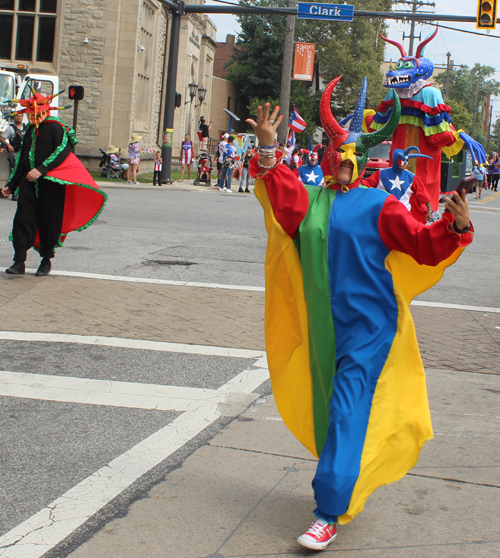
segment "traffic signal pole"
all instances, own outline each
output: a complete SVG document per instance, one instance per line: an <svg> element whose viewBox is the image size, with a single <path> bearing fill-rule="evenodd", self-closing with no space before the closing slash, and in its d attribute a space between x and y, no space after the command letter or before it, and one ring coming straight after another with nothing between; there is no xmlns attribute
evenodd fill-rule
<svg viewBox="0 0 500 558"><path fill-rule="evenodd" d="M177 3L178 9L172 13L172 19L170 31L170 40L169 57L166 81L166 88L164 110L164 115L162 147L162 169L160 173L160 184L164 183L171 184L173 181L171 177L171 163L175 106L176 85L181 19L184 7L184 2Z"/></svg>

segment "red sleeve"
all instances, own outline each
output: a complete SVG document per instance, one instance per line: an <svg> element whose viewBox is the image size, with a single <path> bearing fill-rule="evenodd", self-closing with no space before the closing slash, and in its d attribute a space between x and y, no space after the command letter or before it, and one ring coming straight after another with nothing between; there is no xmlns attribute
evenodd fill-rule
<svg viewBox="0 0 500 558"><path fill-rule="evenodd" d="M455 251L458 246L466 246L472 242L473 232L472 224L468 233L460 234L456 233L453 227L454 218L450 212L444 213L442 219L430 225L424 225L415 220L403 205L393 196L388 196L385 202L379 217L379 230L381 238L388 250L396 250L410 255L418 264L434 266L447 258Z"/></svg>
<svg viewBox="0 0 500 558"><path fill-rule="evenodd" d="M367 187L377 188L380 181L380 170L378 170L368 178L362 180L362 184Z"/></svg>
<svg viewBox="0 0 500 558"><path fill-rule="evenodd" d="M448 132L444 132L431 135L425 137L426 142L438 148L444 147L446 146L450 146L454 144L456 140L453 132L449 131Z"/></svg>
<svg viewBox="0 0 500 558"><path fill-rule="evenodd" d="M270 201L276 218L285 231L290 237L294 238L298 229L308 210L309 204L309 199L307 191L303 184L299 181L296 175L285 165L279 164L268 171L264 172L262 178L265 182ZM258 167L258 154L250 160L250 176L260 178L263 169Z"/></svg>
<svg viewBox="0 0 500 558"><path fill-rule="evenodd" d="M413 196L415 196L415 201L420 205L425 205L426 203L431 201L427 189L421 180L416 176L415 177L412 184L412 189L414 193Z"/></svg>

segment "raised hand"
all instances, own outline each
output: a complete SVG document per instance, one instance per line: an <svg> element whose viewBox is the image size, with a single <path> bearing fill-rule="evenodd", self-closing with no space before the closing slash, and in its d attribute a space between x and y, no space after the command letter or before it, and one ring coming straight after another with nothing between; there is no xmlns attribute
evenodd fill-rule
<svg viewBox="0 0 500 558"><path fill-rule="evenodd" d="M468 208L468 202L466 198L466 190L462 189L460 197L455 193L451 193L451 197L445 197L445 206L453 215L455 219L457 226L460 230L464 230L469 223L470 219Z"/></svg>
<svg viewBox="0 0 500 558"><path fill-rule="evenodd" d="M269 117L270 108L270 104L266 103L264 107L259 106L257 110L257 123L252 119L248 119L245 121L252 126L261 146L270 146L274 144L276 131L281 122L283 115L278 116L279 106L275 107L270 116Z"/></svg>

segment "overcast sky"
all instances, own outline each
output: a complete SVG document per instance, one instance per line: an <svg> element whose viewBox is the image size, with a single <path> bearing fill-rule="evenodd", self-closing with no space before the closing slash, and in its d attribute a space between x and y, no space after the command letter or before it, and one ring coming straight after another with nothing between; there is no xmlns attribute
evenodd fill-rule
<svg viewBox="0 0 500 558"><path fill-rule="evenodd" d="M485 36L478 36L444 29L440 29L438 35L427 45L425 53L435 64L446 64L446 52L451 52L451 59L457 64L465 64L471 67L476 63L493 66L500 71L500 39L488 37L486 32L482 32ZM436 8L429 8L437 14L470 15L476 17L477 1L471 0L435 0ZM217 41L225 41L226 34L237 34L240 29L235 17L228 15L210 15L217 27ZM390 22L389 38L402 42L403 30L407 36L410 30L410 24ZM474 23L468 24L456 24L452 22L443 22L443 25L473 31L477 31ZM423 39L435 30L432 26L416 25L416 34L421 33ZM399 51L389 44L386 48L386 59L399 59ZM500 36L500 23L498 28L490 34ZM394 10L409 9L401 5L395 5ZM500 81L500 72L495 75L496 79ZM408 40L405 40L405 48L408 49ZM495 108L500 111L500 101ZM215 4L211 0L207 0L207 4Z"/></svg>

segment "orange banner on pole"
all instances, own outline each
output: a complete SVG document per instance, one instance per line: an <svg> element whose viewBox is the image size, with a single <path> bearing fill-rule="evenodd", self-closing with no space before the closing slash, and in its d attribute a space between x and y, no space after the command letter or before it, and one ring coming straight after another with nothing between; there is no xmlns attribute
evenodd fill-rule
<svg viewBox="0 0 500 558"><path fill-rule="evenodd" d="M293 77L294 80L313 81L314 66L315 48L315 43L301 43L297 42L295 48L295 55Z"/></svg>

